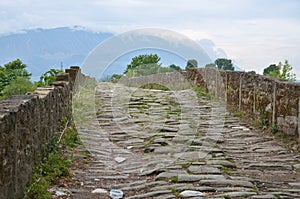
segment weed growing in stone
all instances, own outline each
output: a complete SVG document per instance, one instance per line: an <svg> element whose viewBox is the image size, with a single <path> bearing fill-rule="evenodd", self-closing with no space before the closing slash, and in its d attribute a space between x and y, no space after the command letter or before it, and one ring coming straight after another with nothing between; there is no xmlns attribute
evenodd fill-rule
<svg viewBox="0 0 300 199"><path fill-rule="evenodd" d="M231 158L227 158L224 160L230 161L228 162L234 163L234 160Z"/></svg>
<svg viewBox="0 0 300 199"><path fill-rule="evenodd" d="M241 112L235 112L234 115L236 117L238 117L242 119L245 118L245 114Z"/></svg>
<svg viewBox="0 0 300 199"><path fill-rule="evenodd" d="M52 194L48 192L48 188L60 178L62 177L69 178L70 174L68 168L72 167L72 162L71 158L63 156L63 150L68 147L72 148L77 146L81 144L81 141L77 133L74 125L73 124L68 127L64 129L64 134L57 134L51 141L48 145L46 152L47 153L38 164L34 166L32 174L30 184L24 189L26 190L25 194L25 198L29 198L42 199L52 198Z"/></svg>
<svg viewBox="0 0 300 199"><path fill-rule="evenodd" d="M170 178L169 177L169 182L173 183L177 183L178 181L178 176L174 176Z"/></svg>
<svg viewBox="0 0 300 199"><path fill-rule="evenodd" d="M182 113L182 110L181 109L178 109L174 110L167 112L168 115L178 115Z"/></svg>
<svg viewBox="0 0 300 199"><path fill-rule="evenodd" d="M191 146L199 146L203 145L199 142L197 142L193 140L194 141L189 141L187 144Z"/></svg>
<svg viewBox="0 0 300 199"><path fill-rule="evenodd" d="M249 190L249 192L255 192L257 195L259 193L258 190L254 189L250 189L252 190Z"/></svg>
<svg viewBox="0 0 300 199"><path fill-rule="evenodd" d="M161 146L167 146L170 145L166 142L160 142Z"/></svg>
<svg viewBox="0 0 300 199"><path fill-rule="evenodd" d="M232 175L231 172L232 172L232 168L224 167L222 167L221 170L228 175Z"/></svg>
<svg viewBox="0 0 300 199"><path fill-rule="evenodd" d="M189 175L193 175L193 173L189 170L187 170L187 172Z"/></svg>
<svg viewBox="0 0 300 199"><path fill-rule="evenodd" d="M210 152L210 153L212 157L212 158L216 158L216 153L214 152Z"/></svg>
<svg viewBox="0 0 300 199"><path fill-rule="evenodd" d="M275 194L273 195L275 199L280 199L281 197L279 194Z"/></svg>
<svg viewBox="0 0 300 199"><path fill-rule="evenodd" d="M231 196L227 194L225 196L224 194L224 199L231 199Z"/></svg>
<svg viewBox="0 0 300 199"><path fill-rule="evenodd" d="M261 121L259 120L255 120L252 122L252 126L257 127L261 127Z"/></svg>
<svg viewBox="0 0 300 199"><path fill-rule="evenodd" d="M206 91L206 89L202 87L191 87L192 91L193 90L197 93L197 97L201 98L202 97L212 98L212 95Z"/></svg>
<svg viewBox="0 0 300 199"><path fill-rule="evenodd" d="M275 124L271 126L270 129L270 130L272 134L276 134L279 130L277 125Z"/></svg>
<svg viewBox="0 0 300 199"><path fill-rule="evenodd" d="M183 163L179 165L184 169L187 169L191 164L192 163Z"/></svg>
<svg viewBox="0 0 300 199"><path fill-rule="evenodd" d="M180 197L180 191L175 189L176 188L170 188L170 190L175 197L178 198Z"/></svg>

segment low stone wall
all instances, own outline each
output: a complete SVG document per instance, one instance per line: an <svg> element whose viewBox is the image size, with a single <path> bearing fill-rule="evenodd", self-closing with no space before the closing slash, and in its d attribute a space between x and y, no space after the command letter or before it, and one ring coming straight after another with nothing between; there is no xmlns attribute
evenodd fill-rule
<svg viewBox="0 0 300 199"><path fill-rule="evenodd" d="M187 79L191 85L206 87L207 91L224 100L230 106L238 111L246 112L251 115L256 119L263 121L269 126L278 127L279 130L290 136L294 136L300 145L300 84L288 82L280 81L276 79L267 77L260 75L254 75L243 72L218 70L217 68L210 68L190 69L179 74L177 73L179 72L153 75L144 77L140 77L128 79L124 78L120 82L129 85L139 86L154 82L163 85L170 85L169 88L176 87L175 85L179 82L186 82Z"/></svg>
<svg viewBox="0 0 300 199"><path fill-rule="evenodd" d="M163 85L171 90L176 89L181 89L189 87L190 84L186 77L179 72L173 72L169 73L163 73L146 76L139 77L133 78L121 78L118 83L124 84L128 86L141 87L148 85L155 84Z"/></svg>
<svg viewBox="0 0 300 199"><path fill-rule="evenodd" d="M39 160L45 146L50 140L54 133L58 131L62 123L63 118L69 117L71 113L72 94L77 85L84 82L89 78L81 74L80 67L73 67L67 69L65 74L57 75L57 81L46 87L40 87L30 94L14 96L8 99L0 101L0 198L10 199L23 198L24 188L29 181L34 164Z"/></svg>

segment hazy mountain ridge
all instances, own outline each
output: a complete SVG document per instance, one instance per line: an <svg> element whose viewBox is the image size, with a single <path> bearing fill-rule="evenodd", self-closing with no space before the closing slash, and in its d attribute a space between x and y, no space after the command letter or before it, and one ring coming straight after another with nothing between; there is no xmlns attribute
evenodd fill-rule
<svg viewBox="0 0 300 199"><path fill-rule="evenodd" d="M45 29L40 29L28 30L23 33L18 33L0 37L0 64L2 65L19 57L24 63L28 65L28 69L33 73L33 76L38 76L51 67L60 68L61 61L66 68L70 65L80 65L89 52L104 40L114 35L113 34L104 32L96 33L88 31L62 27L63 28Z"/></svg>
<svg viewBox="0 0 300 199"><path fill-rule="evenodd" d="M50 68L61 68L61 62L65 69L71 65L81 65L90 52L100 43L114 35L113 33L105 32L94 32L79 28L59 27L61 28L45 29L40 29L26 30L21 33L16 33L8 35L0 36L0 66L19 57L28 67L28 69L33 75L33 79L36 80L39 76ZM206 51L211 60L214 60L219 57L228 58L224 50L216 47L212 40L204 39L197 42ZM116 73L122 73L126 65L130 61L130 57L120 62L119 65L124 65L121 69L116 68L112 71ZM169 64L171 58L165 52L163 55L167 63L162 64ZM185 63L181 63L181 67L185 67Z"/></svg>

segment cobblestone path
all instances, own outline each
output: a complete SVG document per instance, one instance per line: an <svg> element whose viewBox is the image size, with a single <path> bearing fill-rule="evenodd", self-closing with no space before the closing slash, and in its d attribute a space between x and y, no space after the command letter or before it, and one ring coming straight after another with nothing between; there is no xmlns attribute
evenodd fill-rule
<svg viewBox="0 0 300 199"><path fill-rule="evenodd" d="M198 98L195 92L191 90L167 91L152 90L132 88L121 85L108 83L99 83L95 97L96 116L91 115L88 127L77 127L81 137L85 145L96 159L88 163L85 170L75 173L77 178L84 182L80 188L72 191L72 198L109 198L109 190L114 189L122 190L126 199L155 198L160 199L183 198L251 198L256 199L279 198L300 198L300 163L298 154L293 153L269 137L257 132L227 112L224 104L211 100L205 96ZM97 189L100 193L91 193Z"/></svg>

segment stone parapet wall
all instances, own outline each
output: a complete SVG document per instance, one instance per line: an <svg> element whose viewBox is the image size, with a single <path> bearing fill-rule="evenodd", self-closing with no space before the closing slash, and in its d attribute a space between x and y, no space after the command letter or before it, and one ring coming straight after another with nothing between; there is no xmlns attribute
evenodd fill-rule
<svg viewBox="0 0 300 199"><path fill-rule="evenodd" d="M260 75L255 75L243 72L218 70L215 68L202 68L200 69L194 69L186 71L185 74L186 78L192 82L199 81L199 79L196 80L194 74L201 74L206 86L210 92L212 92L226 100L227 104L239 111L245 112L269 126L278 127L278 129L287 135L294 136L300 145L300 135L299 137L300 129L300 84L284 81L280 81L274 78L267 77Z"/></svg>
<svg viewBox="0 0 300 199"><path fill-rule="evenodd" d="M29 181L33 166L40 158L46 145L58 130L62 123L63 118L71 116L72 93L78 84L89 78L81 74L80 67L72 67L66 70L66 73L57 75L57 81L46 87L39 87L33 92L26 95L17 95L5 100L0 100L0 198L7 199L23 198L24 188Z"/></svg>
<svg viewBox="0 0 300 199"><path fill-rule="evenodd" d="M128 86L141 87L146 86L144 85L157 84L162 85L170 89L170 90L175 89L179 89L188 88L190 84L186 77L179 72L168 72L170 73L165 73L155 74L147 76L138 77L134 78L121 78L118 83L124 84Z"/></svg>

